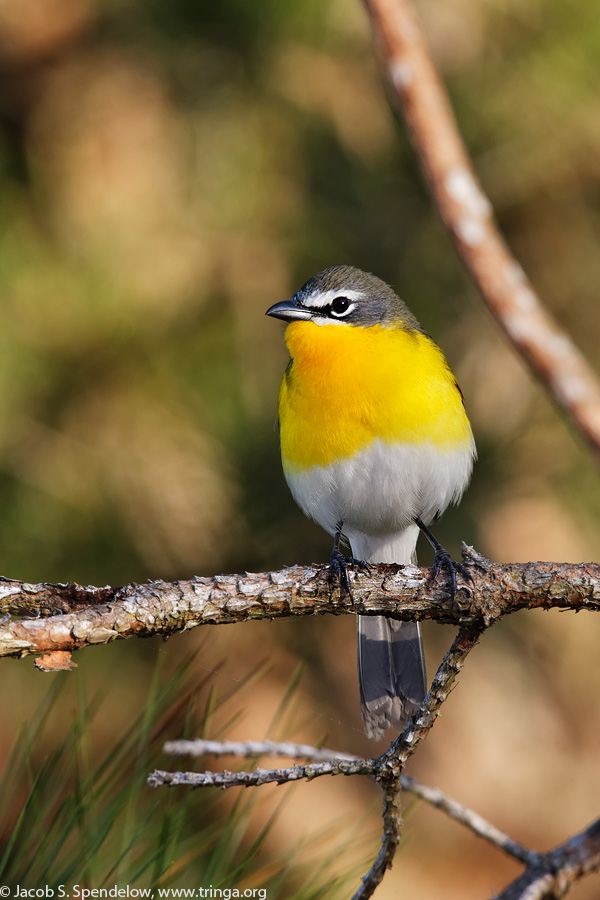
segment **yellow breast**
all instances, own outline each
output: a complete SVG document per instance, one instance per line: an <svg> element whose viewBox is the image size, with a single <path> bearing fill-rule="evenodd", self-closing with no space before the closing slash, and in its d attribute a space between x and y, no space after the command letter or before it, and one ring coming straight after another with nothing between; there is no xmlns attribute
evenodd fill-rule
<svg viewBox="0 0 600 900"><path fill-rule="evenodd" d="M420 332L379 326L363 327L336 324L319 326L311 322L294 322L288 326L285 337L292 361L282 381L279 396L279 412L283 466L296 470L326 465L353 455L377 438L385 442L417 444L427 441L445 449L470 445L472 436L458 387L441 351L434 342Z"/></svg>

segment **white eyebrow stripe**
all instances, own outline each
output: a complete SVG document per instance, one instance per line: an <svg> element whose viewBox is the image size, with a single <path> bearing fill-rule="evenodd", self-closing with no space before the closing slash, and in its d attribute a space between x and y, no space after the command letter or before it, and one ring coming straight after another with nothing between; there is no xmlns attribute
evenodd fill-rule
<svg viewBox="0 0 600 900"><path fill-rule="evenodd" d="M351 301L356 301L364 297L363 292L355 290L346 290L342 288L334 290L329 290L310 295L302 301L302 305L309 308L318 309L329 306L336 297L344 297Z"/></svg>

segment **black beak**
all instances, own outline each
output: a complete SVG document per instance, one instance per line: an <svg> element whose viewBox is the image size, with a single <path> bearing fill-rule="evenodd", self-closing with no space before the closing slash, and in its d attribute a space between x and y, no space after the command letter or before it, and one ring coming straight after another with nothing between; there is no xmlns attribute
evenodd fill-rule
<svg viewBox="0 0 600 900"><path fill-rule="evenodd" d="M283 301L275 304L268 309L265 314L269 316L276 317L289 322L299 320L310 320L314 314L311 311L303 307L297 305L293 300Z"/></svg>

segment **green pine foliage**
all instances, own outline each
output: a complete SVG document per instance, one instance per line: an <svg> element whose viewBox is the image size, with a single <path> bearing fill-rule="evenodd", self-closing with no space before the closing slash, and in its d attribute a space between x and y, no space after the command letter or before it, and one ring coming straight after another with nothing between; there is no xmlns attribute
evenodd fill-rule
<svg viewBox="0 0 600 900"><path fill-rule="evenodd" d="M202 686L193 681L191 657L170 674L158 663L137 717L115 743L99 750L95 743L99 721L107 712L99 692L90 697L81 685L61 740L48 747L47 730L68 682L59 678L49 688L33 717L22 725L0 783L0 883L13 889L54 891L55 897L80 889L140 888L197 887L266 888L269 899L280 897L308 900L321 896L342 897L349 882L328 872L338 853L324 857L312 871L301 871L291 851L274 865L270 857L265 858L264 845L277 821L278 811L287 794L257 828L254 814L261 792L232 789L225 805L218 789L149 788L145 781L152 768L183 768L182 758L164 756L162 745L168 738L201 736L218 706L213 692L209 689L200 708L197 702ZM283 699L272 728L282 721L300 679L297 671ZM249 681L265 676L265 666L261 664L248 674ZM235 693L235 689L217 702L227 704ZM237 765L255 766L257 760L242 760ZM352 841L352 832L342 836L341 845ZM184 760L188 768L194 761Z"/></svg>

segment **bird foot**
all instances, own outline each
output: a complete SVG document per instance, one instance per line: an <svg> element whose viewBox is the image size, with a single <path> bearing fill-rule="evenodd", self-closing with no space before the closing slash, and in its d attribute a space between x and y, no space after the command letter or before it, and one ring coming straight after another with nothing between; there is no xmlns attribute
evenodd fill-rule
<svg viewBox="0 0 600 900"><path fill-rule="evenodd" d="M436 580L440 572L444 572L450 583L451 603L453 611L460 611L460 607L456 600L457 586L457 574L466 582L473 583L473 579L469 570L466 565L455 561L445 549L440 546L436 548L429 581L432 583Z"/></svg>
<svg viewBox="0 0 600 900"><path fill-rule="evenodd" d="M369 575L371 571L369 565L364 561L351 557L346 557L335 547L330 554L329 576L330 580L339 580L341 589L346 591L352 600L353 598L349 576L349 567L354 568L363 573Z"/></svg>

